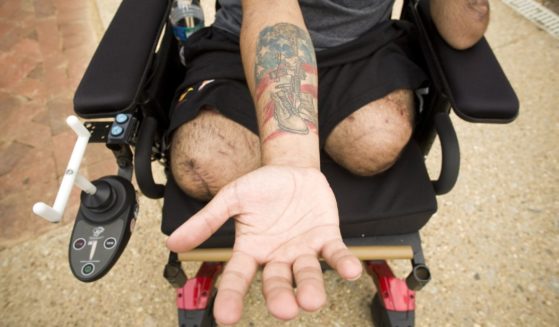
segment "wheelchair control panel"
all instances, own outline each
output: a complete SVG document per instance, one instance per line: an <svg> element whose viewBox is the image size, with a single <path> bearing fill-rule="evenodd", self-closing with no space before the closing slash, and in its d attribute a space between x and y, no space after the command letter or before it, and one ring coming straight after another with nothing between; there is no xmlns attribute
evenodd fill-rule
<svg viewBox="0 0 559 327"><path fill-rule="evenodd" d="M76 278L85 282L97 280L107 273L120 256L129 240L135 224L138 208L135 191L129 181L119 176L108 176L93 182L98 191L92 195L82 192L81 197L81 203L73 229L69 249L69 258L71 270Z"/></svg>
<svg viewBox="0 0 559 327"><path fill-rule="evenodd" d="M33 209L34 213L52 222L60 221L69 198L72 186L76 185L82 190L80 198L80 205L71 235L69 247L69 262L72 273L79 280L85 282L92 282L104 276L113 266L119 258L127 244L133 231L139 209L136 192L131 182L131 159L127 157L132 155L127 144L135 134L137 126L137 120L130 114L118 114L113 122L96 122L86 123L85 127L76 117L70 116L67 120L68 125L76 132L78 138L71 156L54 203L52 207L40 202L34 205ZM119 176L106 176L91 182L79 173L79 169L87 144L92 142L105 143L113 150L119 165Z"/></svg>

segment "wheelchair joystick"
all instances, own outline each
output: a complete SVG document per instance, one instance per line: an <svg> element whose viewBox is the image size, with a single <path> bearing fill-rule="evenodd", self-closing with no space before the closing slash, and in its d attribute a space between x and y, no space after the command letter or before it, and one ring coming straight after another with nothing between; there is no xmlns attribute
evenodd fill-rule
<svg viewBox="0 0 559 327"><path fill-rule="evenodd" d="M82 202L84 205L84 207L93 211L97 211L102 212L111 206L115 199L115 197L112 191L110 185L106 182L102 181L98 183L97 191L93 194L85 194L82 198Z"/></svg>
<svg viewBox="0 0 559 327"><path fill-rule="evenodd" d="M71 269L75 277L84 282L89 282L99 279L109 271L121 255L129 240L135 224L138 208L135 190L128 179L118 176L107 176L93 182L97 189L96 194L81 193L81 203L72 233L69 251L69 257Z"/></svg>
<svg viewBox="0 0 559 327"><path fill-rule="evenodd" d="M75 277L84 282L94 281L106 274L118 259L126 246L131 235L138 211L138 205L135 191L130 181L122 176L109 176L90 182L78 172L91 134L75 116L69 116L66 121L78 136L53 207L41 202L34 204L33 212L51 222L59 222L62 218L73 184L82 189L81 202L72 233L69 249L69 258L71 270Z"/></svg>

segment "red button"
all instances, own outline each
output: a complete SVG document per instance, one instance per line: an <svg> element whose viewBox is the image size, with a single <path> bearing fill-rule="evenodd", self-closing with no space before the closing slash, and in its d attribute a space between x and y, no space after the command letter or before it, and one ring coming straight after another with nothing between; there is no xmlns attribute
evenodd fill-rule
<svg viewBox="0 0 559 327"><path fill-rule="evenodd" d="M80 250L84 248L86 244L86 240L82 238L78 238L80 239L76 239L73 244L73 248L76 250Z"/></svg>

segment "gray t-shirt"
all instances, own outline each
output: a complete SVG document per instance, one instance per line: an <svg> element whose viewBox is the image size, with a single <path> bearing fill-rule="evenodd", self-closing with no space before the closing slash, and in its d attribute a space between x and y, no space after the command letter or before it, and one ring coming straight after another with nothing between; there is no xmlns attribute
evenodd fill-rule
<svg viewBox="0 0 559 327"><path fill-rule="evenodd" d="M353 40L380 22L389 19L394 0L299 0L300 6L315 49L317 51L337 46ZM241 0L218 0L222 8L217 12L214 26L239 36L242 19Z"/></svg>

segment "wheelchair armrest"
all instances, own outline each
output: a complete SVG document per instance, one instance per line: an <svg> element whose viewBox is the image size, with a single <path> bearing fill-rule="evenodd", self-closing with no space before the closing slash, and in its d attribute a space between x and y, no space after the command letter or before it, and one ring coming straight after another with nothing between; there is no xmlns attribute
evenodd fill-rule
<svg viewBox="0 0 559 327"><path fill-rule="evenodd" d="M441 37L435 27L430 15L429 1L416 1L409 1L409 9L419 31L420 41L429 72L436 88L441 91L449 101L456 114L464 120L472 122L495 123L507 123L513 121L518 114L519 102L517 97L488 43L484 38L471 48L464 50L457 50L449 46Z"/></svg>
<svg viewBox="0 0 559 327"><path fill-rule="evenodd" d="M151 165L152 148L156 135L158 124L156 119L150 116L147 116L142 123L140 129L138 139L136 146L135 160L136 178L139 187L143 194L149 198L156 199L163 197L165 188L164 185L158 184L154 181Z"/></svg>
<svg viewBox="0 0 559 327"><path fill-rule="evenodd" d="M440 141L442 157L442 164L439 177L436 181L432 181L435 192L438 195L442 195L448 193L454 186L458 178L460 165L460 153L458 139L448 113L444 112L439 112L434 117L434 126Z"/></svg>
<svg viewBox="0 0 559 327"><path fill-rule="evenodd" d="M74 97L74 109L77 114L86 118L95 118L112 116L119 112L124 112L133 108L137 104L140 92L145 80L163 27L166 21L171 2L164 0L123 0L117 12L102 39L78 87Z"/></svg>

